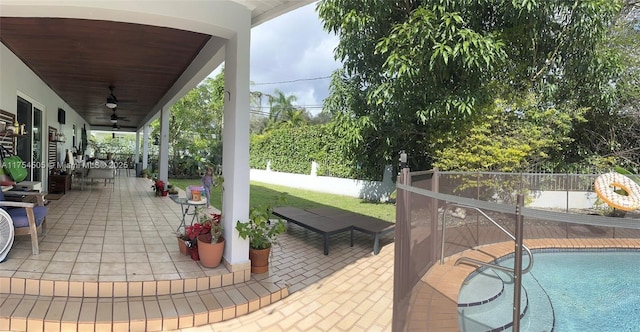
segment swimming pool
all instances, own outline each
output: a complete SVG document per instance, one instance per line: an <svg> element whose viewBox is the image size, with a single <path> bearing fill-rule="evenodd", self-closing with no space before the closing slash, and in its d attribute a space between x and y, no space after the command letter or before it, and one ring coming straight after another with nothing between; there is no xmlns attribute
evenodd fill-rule
<svg viewBox="0 0 640 332"><path fill-rule="evenodd" d="M534 252L534 266L530 273L523 276L522 309L521 331L557 331L561 332L606 331L637 331L640 325L640 250L584 250L578 251L556 250L539 250ZM510 327L512 312L513 290L512 278L509 274L491 269L483 269L479 272L472 274L465 282L459 293L459 315L460 325L463 331L485 331ZM500 265L513 267L513 257L499 260ZM528 261L525 257L523 265L527 265Z"/></svg>

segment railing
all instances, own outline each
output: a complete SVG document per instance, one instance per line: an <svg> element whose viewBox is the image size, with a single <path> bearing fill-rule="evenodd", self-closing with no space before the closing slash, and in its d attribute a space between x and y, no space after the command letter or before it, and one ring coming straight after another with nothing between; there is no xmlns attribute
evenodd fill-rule
<svg viewBox="0 0 640 332"><path fill-rule="evenodd" d="M517 241L516 237L495 221L483 211L476 207L459 204L447 204L443 210L442 223L442 233L441 256L440 263L444 265L444 251L445 247L446 215L450 208L457 207L474 210L479 213L494 225L502 232L508 236L514 241ZM457 265L463 262L467 262L483 266L491 267L503 271L514 274L515 277L516 272L514 269L490 263L467 257L461 257L456 261L454 265ZM529 258L529 262L528 267L521 271L521 274L526 274L532 269L534 260L532 253L529 248L524 245L522 247L526 252ZM518 235L522 238L522 233Z"/></svg>
<svg viewBox="0 0 640 332"><path fill-rule="evenodd" d="M442 210L449 204L478 208L514 235L516 239L514 267L514 271L522 271L522 262L525 258L521 233L526 241L540 239L594 239L597 247L597 239L610 238L619 238L623 241L640 240L640 212L630 212L623 218L614 218L596 214L599 210L592 208L575 208L573 201L595 193L590 189L585 193L597 175L557 175L525 176L519 173L484 173L440 172L435 170L411 172L403 168L397 180L396 223L395 237L393 331L424 330L426 322L429 330L437 330L436 326L425 321L424 300L436 301L452 308L458 308L456 299L443 296L427 277L427 273L442 257L442 232L439 228L442 224ZM479 246L513 240L483 218L475 209L465 218L457 220L447 211L446 233L447 239L444 254L445 258ZM540 192L530 188L565 190L566 208L544 208L530 205ZM514 316L514 332L519 326L519 320ZM517 284L514 276L514 290L520 289ZM514 292L514 304L520 302ZM559 199L563 199L562 195L554 195Z"/></svg>

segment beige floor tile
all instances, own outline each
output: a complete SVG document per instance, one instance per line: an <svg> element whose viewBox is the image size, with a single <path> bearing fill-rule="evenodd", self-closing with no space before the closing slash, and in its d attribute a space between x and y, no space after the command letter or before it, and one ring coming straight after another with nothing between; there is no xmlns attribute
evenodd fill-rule
<svg viewBox="0 0 640 332"><path fill-rule="evenodd" d="M98 263L76 262L71 274L90 275L98 275L100 270L100 263L99 263Z"/></svg>

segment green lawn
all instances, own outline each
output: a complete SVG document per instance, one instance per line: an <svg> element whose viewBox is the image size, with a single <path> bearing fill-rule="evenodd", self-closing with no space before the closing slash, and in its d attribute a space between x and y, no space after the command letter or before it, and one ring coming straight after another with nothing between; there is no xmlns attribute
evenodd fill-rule
<svg viewBox="0 0 640 332"><path fill-rule="evenodd" d="M250 206L272 203L282 193L286 194L286 202L280 205L294 206L301 208L309 208L327 206L334 207L367 215L395 223L395 205L386 203L381 203L371 202L356 198L285 187L252 181L250 184ZM169 179L169 183L178 187L184 190L189 185L199 185L200 179ZM211 204L217 207L221 207L221 196L220 189L211 193Z"/></svg>

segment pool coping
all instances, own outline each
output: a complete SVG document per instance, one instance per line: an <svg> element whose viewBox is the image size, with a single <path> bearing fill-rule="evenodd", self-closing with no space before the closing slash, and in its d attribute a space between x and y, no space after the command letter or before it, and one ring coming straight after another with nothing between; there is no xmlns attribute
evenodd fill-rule
<svg viewBox="0 0 640 332"><path fill-rule="evenodd" d="M430 287L423 287L429 291L420 295L425 307L427 314L423 319L428 331L461 331L458 323L457 304L459 291L463 283L469 275L478 269L476 265L461 264L455 267L456 260L461 257L468 257L487 262L491 262L503 256L514 253L514 241L508 241L476 247L445 258L443 265L438 262L428 270L420 281ZM640 249L639 239L628 238L598 239L590 239L539 239L525 240L524 244L532 250L537 249Z"/></svg>

